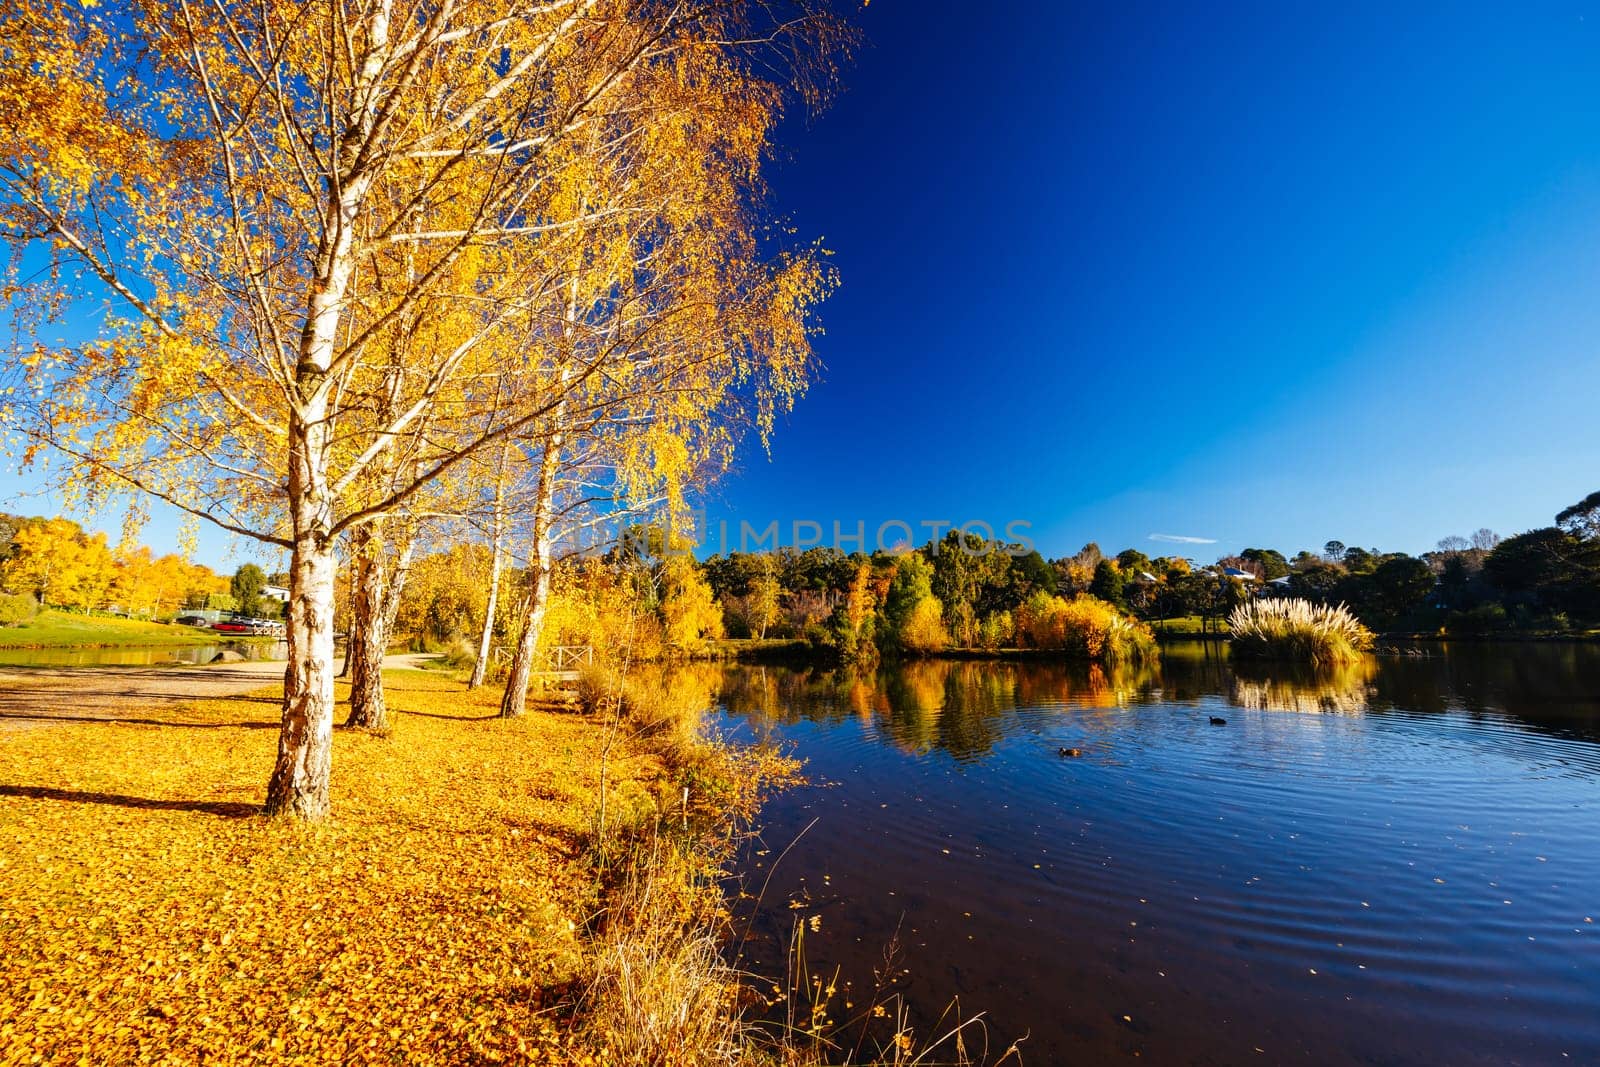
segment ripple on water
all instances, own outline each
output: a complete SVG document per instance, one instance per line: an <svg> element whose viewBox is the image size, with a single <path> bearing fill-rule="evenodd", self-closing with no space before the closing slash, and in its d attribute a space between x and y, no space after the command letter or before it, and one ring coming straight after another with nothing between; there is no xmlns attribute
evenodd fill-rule
<svg viewBox="0 0 1600 1067"><path fill-rule="evenodd" d="M779 847L816 817L775 878L766 925L781 945L797 900L826 919L807 950L814 960L867 976L896 928L914 956L905 982L920 1008L935 1015L952 993L990 1013L991 1025L1030 1031L1033 1056L1149 1056L1180 1062L1232 1060L1263 1040L1316 1059L1492 1062L1570 1057L1600 1061L1600 948L1593 919L1600 917L1600 747L1585 724L1600 720L1587 672L1564 689L1543 676L1565 719L1511 714L1512 696L1463 698L1452 686L1460 660L1402 664L1414 707L1366 696L1395 690L1382 664L1360 679L1360 696L1313 694L1318 706L1259 677L1247 691L1211 666L1197 681L1173 666L1160 686L1098 686L1078 675L1002 665L923 666L911 682L853 679L851 692L870 712L841 715L839 701L813 678L793 681L781 716L729 716L793 742L819 784L781 796L767 810L767 844ZM1121 1020L1135 1004L1160 1013L1134 1040Z"/></svg>

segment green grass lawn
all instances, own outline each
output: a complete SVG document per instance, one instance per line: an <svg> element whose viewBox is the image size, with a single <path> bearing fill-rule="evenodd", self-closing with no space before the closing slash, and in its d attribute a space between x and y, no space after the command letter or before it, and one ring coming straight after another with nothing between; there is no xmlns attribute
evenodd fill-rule
<svg viewBox="0 0 1600 1067"><path fill-rule="evenodd" d="M217 641L218 636L210 631L186 626L170 625L110 617L92 616L47 609L26 622L0 628L0 648L108 647L205 644Z"/></svg>
<svg viewBox="0 0 1600 1067"><path fill-rule="evenodd" d="M1150 622L1151 627L1158 634L1199 635L1203 633L1226 633L1226 627L1224 621L1214 618L1210 620L1208 629L1203 630L1201 616L1185 616Z"/></svg>

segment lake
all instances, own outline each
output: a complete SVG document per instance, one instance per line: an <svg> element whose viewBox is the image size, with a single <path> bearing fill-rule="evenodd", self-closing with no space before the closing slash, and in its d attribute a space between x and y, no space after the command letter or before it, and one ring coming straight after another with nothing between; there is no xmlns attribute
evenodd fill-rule
<svg viewBox="0 0 1600 1067"><path fill-rule="evenodd" d="M760 903L744 905L743 964L764 975L784 974L795 924L807 923L803 954L812 975L832 976L862 1012L879 970L905 999L924 1038L954 1000L963 1016L983 1012L992 1053L1020 1037L1026 1062L1279 1063L1600 1063L1600 648L1587 645L1438 645L1324 676L1230 664L1222 647L1168 646L1159 669L1122 672L1031 662L926 661L868 673L741 666L722 675L720 724L732 736L775 740L805 760L809 784L775 796L763 813L762 837L743 859L742 884Z"/></svg>
<svg viewBox="0 0 1600 1067"><path fill-rule="evenodd" d="M146 666L172 664L208 664L223 650L235 651L248 660L281 660L287 658L287 646L284 641L220 641L214 644L183 646L166 646L70 647L27 649L22 648L0 649L0 667Z"/></svg>

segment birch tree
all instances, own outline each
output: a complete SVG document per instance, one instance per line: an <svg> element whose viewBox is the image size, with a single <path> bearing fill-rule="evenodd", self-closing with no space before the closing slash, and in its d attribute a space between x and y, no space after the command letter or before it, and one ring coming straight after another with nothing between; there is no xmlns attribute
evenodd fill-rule
<svg viewBox="0 0 1600 1067"><path fill-rule="evenodd" d="M497 404L483 384L523 368L543 310L567 283L568 244L621 221L622 211L573 194L599 167L677 116L689 151L766 140L760 110L774 111L799 64L771 66L770 59L827 50L832 23L818 12L732 0L261 0L248 4L141 0L112 13L66 0L21 0L0 11L0 96L7 129L0 145L0 231L16 248L7 292L21 313L8 366L25 374L24 392L4 409L8 432L25 434L28 461L49 452L89 495L129 490L289 552L288 657L279 745L264 810L314 819L328 812L331 760L335 546L345 534L383 520L478 450L538 429L599 371L580 362L564 379L531 378L518 405ZM93 317L96 335L81 343L52 343L35 327L68 311ZM404 445L410 459L393 477L371 478ZM684 113L720 95L725 102L690 121Z"/></svg>

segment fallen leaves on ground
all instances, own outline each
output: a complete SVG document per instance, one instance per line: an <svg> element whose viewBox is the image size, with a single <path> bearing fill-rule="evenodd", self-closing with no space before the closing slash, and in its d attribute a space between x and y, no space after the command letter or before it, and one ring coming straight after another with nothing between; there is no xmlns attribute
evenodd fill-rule
<svg viewBox="0 0 1600 1067"><path fill-rule="evenodd" d="M582 1057L561 1017L569 986L582 978L581 926L597 905L598 887L580 845L593 823L606 730L585 716L535 710L521 721L494 718L498 693L465 691L459 682L413 671L388 676L395 729L388 738L340 730L335 741L334 816L312 827L256 815L277 742L276 701L269 693L148 711L139 723L62 722L0 737L0 1063L348 1063L574 1062ZM636 793L647 792L662 769L649 756L613 757L608 777Z"/></svg>

